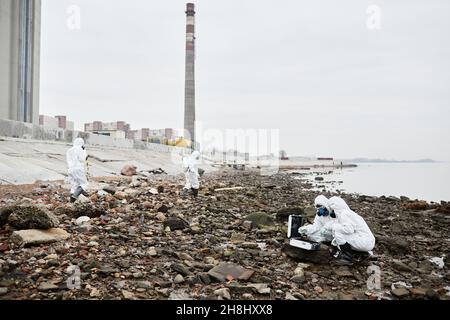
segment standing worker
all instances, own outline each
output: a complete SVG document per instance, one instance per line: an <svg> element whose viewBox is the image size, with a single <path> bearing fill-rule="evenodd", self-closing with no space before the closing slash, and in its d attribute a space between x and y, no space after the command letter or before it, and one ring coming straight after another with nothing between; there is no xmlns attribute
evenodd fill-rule
<svg viewBox="0 0 450 320"><path fill-rule="evenodd" d="M68 167L68 178L71 185L70 196L70 202L75 202L78 198L81 193L88 198L89 194L86 191L88 184L86 175L85 164L88 156L84 145L84 140L81 138L76 138L73 143L73 147L68 150L66 154L66 158Z"/></svg>
<svg viewBox="0 0 450 320"><path fill-rule="evenodd" d="M198 162L200 158L200 154L198 151L194 151L188 159L184 159L185 174L186 182L182 194L187 194L191 190L194 197L197 197L200 185L199 182Z"/></svg>

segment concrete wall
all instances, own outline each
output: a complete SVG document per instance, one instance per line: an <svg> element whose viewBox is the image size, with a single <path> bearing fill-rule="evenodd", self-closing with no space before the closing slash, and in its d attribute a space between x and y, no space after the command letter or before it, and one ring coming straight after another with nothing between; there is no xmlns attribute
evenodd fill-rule
<svg viewBox="0 0 450 320"><path fill-rule="evenodd" d="M41 0L0 0L0 119L6 119L24 121L37 124L39 120L39 103L40 53L40 32ZM31 31L27 38L23 38L22 27L21 11L25 4L31 5L30 25ZM25 59L26 56L21 49L21 43L26 43L28 52L29 59ZM22 101L25 101L26 109L26 113L22 107ZM23 71L27 69L25 78Z"/></svg>
<svg viewBox="0 0 450 320"><path fill-rule="evenodd" d="M26 123L8 120L4 120L0 119L0 136L24 139L51 141L58 141L70 143L77 137L82 137L85 141L87 145L106 147L129 149L150 150L167 153L185 154L190 153L189 149L177 147L149 143L142 141L123 139L83 132L65 130L58 128L49 128L42 126Z"/></svg>

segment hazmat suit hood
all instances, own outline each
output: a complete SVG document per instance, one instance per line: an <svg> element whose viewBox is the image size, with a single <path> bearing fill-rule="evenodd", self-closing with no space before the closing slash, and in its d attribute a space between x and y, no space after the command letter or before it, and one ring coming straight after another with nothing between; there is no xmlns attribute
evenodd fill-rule
<svg viewBox="0 0 450 320"><path fill-rule="evenodd" d="M348 210L351 211L350 207L347 204L342 198L334 196L328 200L328 206L329 210L334 211L337 217Z"/></svg>
<svg viewBox="0 0 450 320"><path fill-rule="evenodd" d="M320 195L315 198L314 204L316 207L321 206L327 208L329 211L328 202L329 200L324 196L322 195Z"/></svg>
<svg viewBox="0 0 450 320"><path fill-rule="evenodd" d="M76 138L73 143L73 146L76 147L80 147L84 146L84 140L81 138Z"/></svg>

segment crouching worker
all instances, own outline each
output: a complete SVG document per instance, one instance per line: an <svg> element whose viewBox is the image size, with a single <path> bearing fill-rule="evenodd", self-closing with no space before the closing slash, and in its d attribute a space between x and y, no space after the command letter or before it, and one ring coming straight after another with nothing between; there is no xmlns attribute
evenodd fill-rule
<svg viewBox="0 0 450 320"><path fill-rule="evenodd" d="M87 158L87 154L84 145L84 140L81 138L76 138L73 143L73 147L68 150L66 154L66 158L68 167L68 179L71 185L70 195L70 202L75 202L78 198L81 193L85 196L89 196L90 195L86 192L88 184L86 174L85 167L85 163Z"/></svg>
<svg viewBox="0 0 450 320"><path fill-rule="evenodd" d="M314 223L311 225L306 225L299 228L299 232L301 236L307 237L307 239L316 242L330 242L333 240L332 229L332 225L337 219L333 219L334 215L330 215L330 211L328 208L328 200L324 195L319 195L314 202L316 210L316 215L314 219Z"/></svg>
<svg viewBox="0 0 450 320"><path fill-rule="evenodd" d="M356 252L364 253L368 254L375 246L375 238L364 219L356 213L352 211L343 199L339 197L333 197L329 199L328 204L329 209L336 217L335 222L332 226L332 237L333 235L332 245L336 246L339 249L334 257L335 259L334 264L341 265L349 265L353 264L354 256Z"/></svg>
<svg viewBox="0 0 450 320"><path fill-rule="evenodd" d="M186 195L190 191L192 191L193 196L196 197L198 196L199 187L200 187L199 181L198 162L200 158L200 154L198 151L194 151L189 158L184 161L185 173L186 182L183 190L181 195Z"/></svg>

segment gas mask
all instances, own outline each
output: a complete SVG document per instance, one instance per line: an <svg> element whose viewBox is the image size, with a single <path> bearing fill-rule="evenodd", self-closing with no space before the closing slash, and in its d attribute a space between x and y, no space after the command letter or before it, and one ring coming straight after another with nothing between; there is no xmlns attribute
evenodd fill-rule
<svg viewBox="0 0 450 320"><path fill-rule="evenodd" d="M316 212L318 216L323 217L328 216L330 214L327 208L321 206L317 208Z"/></svg>

